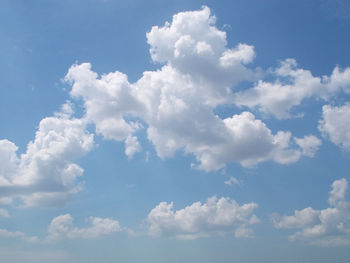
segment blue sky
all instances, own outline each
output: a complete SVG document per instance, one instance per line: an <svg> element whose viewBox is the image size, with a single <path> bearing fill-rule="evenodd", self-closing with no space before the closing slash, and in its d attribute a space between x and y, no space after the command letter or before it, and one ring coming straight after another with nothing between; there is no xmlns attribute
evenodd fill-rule
<svg viewBox="0 0 350 263"><path fill-rule="evenodd" d="M0 43L0 93L0 260L6 262L182 262L347 262L349 257L350 233L350 204L348 191L350 136L350 57L349 48L350 4L343 0L272 1L126 1L98 0L44 1L2 1L0 11L0 24L2 39Z"/></svg>

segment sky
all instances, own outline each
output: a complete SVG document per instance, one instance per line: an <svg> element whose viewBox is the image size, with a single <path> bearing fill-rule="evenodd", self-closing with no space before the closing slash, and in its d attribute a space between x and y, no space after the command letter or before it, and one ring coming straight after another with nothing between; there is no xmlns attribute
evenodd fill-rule
<svg viewBox="0 0 350 263"><path fill-rule="evenodd" d="M199 263L258 262L348 262L350 241L350 198L348 193L350 149L350 5L346 0L284 0L185 1L41 0L6 0L1 2L0 15L0 189L0 262L53 262L82 263L105 262Z"/></svg>

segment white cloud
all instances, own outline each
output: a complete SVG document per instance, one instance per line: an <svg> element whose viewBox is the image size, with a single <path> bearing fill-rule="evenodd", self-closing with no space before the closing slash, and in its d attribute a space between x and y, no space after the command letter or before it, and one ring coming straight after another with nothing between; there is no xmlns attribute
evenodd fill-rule
<svg viewBox="0 0 350 263"><path fill-rule="evenodd" d="M312 135L307 135L309 136L304 136L304 138L294 138L294 139L299 146L301 147L302 151L303 154L309 157L314 157L315 155L322 143L322 141L316 137Z"/></svg>
<svg viewBox="0 0 350 263"><path fill-rule="evenodd" d="M135 131L139 128L138 124L134 122L128 122L123 118L123 114L129 115L143 110L142 105L136 100L126 75L119 72L115 72L104 75L99 79L97 73L93 72L89 63L84 63L80 65L73 65L65 77L66 82L74 83L70 93L73 98L82 98L84 102L86 113L85 119L95 123L97 133L102 135L107 139L113 139L119 141L125 140Z"/></svg>
<svg viewBox="0 0 350 263"><path fill-rule="evenodd" d="M241 183L236 178L231 176L229 179L224 182L224 184L228 185L230 186L234 184L238 185Z"/></svg>
<svg viewBox="0 0 350 263"><path fill-rule="evenodd" d="M0 208L0 217L5 217L6 218L10 217L10 215L8 211L6 209Z"/></svg>
<svg viewBox="0 0 350 263"><path fill-rule="evenodd" d="M173 210L173 203L162 202L151 211L145 221L148 226L149 235L158 236L162 235L182 239L194 239L204 237L208 237L219 234L232 233L238 238L247 238L252 236L252 230L248 227L259 222L258 218L253 214L253 210L257 208L257 204L253 203L245 204L241 206L234 200L227 198L223 198L217 199L215 196L208 199L206 203L196 202L191 205L176 211Z"/></svg>
<svg viewBox="0 0 350 263"><path fill-rule="evenodd" d="M350 245L350 202L345 199L346 191L348 187L347 179L343 179L337 180L333 182L328 201L331 207L321 210L317 210L310 207L300 210L295 211L294 215L288 216L280 216L275 213L272 217L273 221L276 228L298 229L300 230L288 237L292 241L301 240L316 245L328 246L345 245Z"/></svg>
<svg viewBox="0 0 350 263"><path fill-rule="evenodd" d="M10 202L12 198L20 198L26 206L45 205L59 205L66 201L73 194L77 192L81 189L81 184L77 183L76 179L83 173L83 169L72 162L92 149L93 145L93 135L88 132L85 127L87 123L82 119L70 118L66 105L66 111L53 117L44 118L40 123L34 140L28 143L26 152L17 157L17 146L8 140L0 140L0 196L3 201Z"/></svg>
<svg viewBox="0 0 350 263"><path fill-rule="evenodd" d="M328 105L323 106L323 112L322 116L324 117L320 120L319 125L319 130L335 144L342 148L346 150L350 150L350 103L346 103L345 105L339 107Z"/></svg>
<svg viewBox="0 0 350 263"><path fill-rule="evenodd" d="M264 161L273 160L279 163L286 164L298 161L302 153L291 141L292 137L288 131L279 131L275 134L261 121L256 119L252 113L243 112L224 119L214 114L215 108L223 104L233 104L235 96L232 91L238 83L244 80L254 82L259 76L259 71L246 67L255 57L254 46L240 43L234 48L227 48L226 33L215 28L215 17L210 15L209 7L204 7L200 10L175 14L172 20L161 27L155 25L147 34L147 41L150 45L150 51L153 61L164 63L159 71L145 71L140 79L134 83L129 83L126 75L117 71L100 76L92 70L89 63L73 65L64 79L72 85L71 97L82 99L86 112L85 118L96 125L96 132L105 138L125 142L125 153L130 157L142 148L134 132L146 126L148 139L152 142L159 157L163 158L172 157L176 151L180 150L187 154L193 154L198 162L194 167L208 171L222 169L228 162L238 162L245 166L252 166ZM307 79L311 73L307 72L296 73L285 64L279 71L288 71ZM313 149L309 148L307 154L304 148L303 153L311 157Z"/></svg>
<svg viewBox="0 0 350 263"><path fill-rule="evenodd" d="M158 154L161 158L172 157L175 151L182 149L187 153L193 153L200 164L196 166L207 171L220 169L224 167L227 162L239 162L243 165L250 166L271 159L281 163L290 163L298 160L298 151L289 149L289 139L284 140L283 145L279 142L284 133L280 132L274 136L262 121L256 120L253 114L246 112L234 115L230 118L221 119L213 113L215 103L210 90L203 90L204 86L198 83L188 75L182 74L169 65L163 67L161 71L151 72L145 72L142 78L135 84L125 84L126 77L120 73L110 73L116 78L122 78L122 80L110 80L113 85L109 86L105 75L98 79L96 73L92 72L90 64L85 64L71 66L66 78L73 83L71 95L75 96L79 94L85 101L87 113L87 118L95 123L97 132L110 139L125 140L127 154L131 155L142 149L136 137L131 134L143 126L134 121L127 122L126 118L130 115L141 120L147 124L148 139L153 143ZM128 105L118 94L110 96L110 89L119 91L123 89L122 96L131 101ZM118 88L116 83L124 83ZM282 159L276 155L285 155ZM98 118L93 114L98 113ZM90 80L87 84L86 79ZM120 106L119 101L123 102Z"/></svg>
<svg viewBox="0 0 350 263"><path fill-rule="evenodd" d="M25 241L30 242L37 242L39 241L38 237L34 236L28 236L24 233L19 231L12 232L5 229L0 229L0 237L11 238L19 238Z"/></svg>
<svg viewBox="0 0 350 263"><path fill-rule="evenodd" d="M128 136L125 141L125 154L130 158L137 152L141 151L141 147L137 139L137 137L133 136Z"/></svg>
<svg viewBox="0 0 350 263"><path fill-rule="evenodd" d="M136 83L130 84L126 75L118 71L100 76L92 71L89 63L72 66L64 79L72 84L71 97L82 98L86 109L86 119L96 124L96 131L107 139L114 139L118 141L125 141L125 152L130 157L142 148L134 133L144 126L139 123L146 123L148 139L154 144L159 158L172 157L177 150L182 150L187 154L194 154L199 163L194 166L207 171L222 169L227 162L238 162L246 166L254 165L262 161L271 160L282 163L290 163L298 160L301 151L290 148L289 139L285 137L284 144L280 144L280 137L287 133L280 132L274 136L261 120L256 120L253 114L246 112L234 115L230 118L221 119L213 113L214 108L223 103L230 103L231 90L239 81L255 79L256 73L244 65L252 61L255 55L253 47L245 44L239 44L236 48L230 49L226 47L226 33L215 28L215 17L211 16L209 8L205 7L200 11L184 12L174 15L172 22L160 27L155 26L146 34L152 58L155 62L167 62L160 70L144 72L142 77Z"/></svg>
<svg viewBox="0 0 350 263"><path fill-rule="evenodd" d="M6 229L0 229L0 237L7 238L19 238L27 242L49 242L61 240L66 239L94 239L99 238L103 236L110 235L119 232L123 230L118 221L111 218L89 217L86 220L91 226L81 228L74 226L73 221L73 217L69 214L65 214L53 218L48 228L48 235L44 238L39 238L35 236L29 236L24 233L20 231L16 231L12 232Z"/></svg>
<svg viewBox="0 0 350 263"><path fill-rule="evenodd" d="M109 235L121 231L122 229L118 221L108 218L90 217L86 220L92 225L90 227L82 228L75 227L73 223L73 218L70 214L66 214L55 217L51 222L48 229L49 234L47 238L48 240L52 241L64 239L87 239L98 238L102 236Z"/></svg>
<svg viewBox="0 0 350 263"><path fill-rule="evenodd" d="M342 70L338 67L335 68L330 76L314 77L309 70L297 68L297 62L293 59L287 59L282 62L280 67L271 73L277 79L273 82L268 82L259 80L254 87L234 94L234 100L237 105L242 106L246 106L252 109L257 109L262 112L268 114L272 114L279 119L289 118L293 116L290 112L307 99L313 97L327 100L341 91L350 93L350 68Z"/></svg>

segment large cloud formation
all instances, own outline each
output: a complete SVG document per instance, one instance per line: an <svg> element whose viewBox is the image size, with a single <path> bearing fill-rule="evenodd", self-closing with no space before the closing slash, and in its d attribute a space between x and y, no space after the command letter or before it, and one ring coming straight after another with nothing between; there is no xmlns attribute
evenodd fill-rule
<svg viewBox="0 0 350 263"><path fill-rule="evenodd" d="M226 33L215 28L215 17L211 15L208 7L203 7L200 11L182 12L174 15L171 23L167 22L162 27L154 26L147 35L152 61L164 64L160 70L144 72L142 77L136 83L129 83L126 75L117 71L100 76L92 70L89 62L71 66L64 80L72 84L71 97L82 99L86 112L86 119L95 124L97 133L105 138L125 142L125 153L130 157L142 148L134 132L146 126L148 139L152 142L159 157L164 158L173 156L176 151L180 150L187 154L193 154L197 161L196 167L208 171L222 169L228 162L238 162L245 166L251 166L263 161L272 160L284 164L295 162L303 155L312 156L311 152L306 152L293 142L291 133L287 131L279 131L274 134L264 123L249 112L242 112L223 119L214 113L215 108L224 104L233 104L237 96L232 92L239 82L246 81L254 82L261 75L259 70L246 67L255 57L254 46L240 43L234 48L227 48ZM317 141L314 150L321 144Z"/></svg>
<svg viewBox="0 0 350 263"><path fill-rule="evenodd" d="M257 208L257 204L253 203L245 204L241 206L234 200L227 198L222 198L218 199L214 196L207 200L203 205L201 202L196 202L182 209L174 211L172 202L170 203L162 202L150 211L145 222L148 227L148 231L151 236L162 236L174 237L180 239L193 239L228 233L234 233L235 237L240 238L247 238L252 236L253 232L249 226L258 223L259 219L252 212Z"/></svg>
<svg viewBox="0 0 350 263"><path fill-rule="evenodd" d="M70 117L72 112L69 104L65 104L62 110L53 117L44 118L40 123L34 140L28 143L26 152L18 156L16 152L18 148L15 144L7 140L0 140L0 197L9 204L13 198L19 198L25 206L46 206L59 205L66 201L73 194L79 191L82 186L75 180L83 173L83 169L73 162L75 160L90 151L93 146L93 135L86 130L86 121L83 119L78 119Z"/></svg>
<svg viewBox="0 0 350 263"><path fill-rule="evenodd" d="M332 185L332 189L329 194L328 202L330 207L320 210L313 209L311 206L304 209L295 211L294 215L286 216L273 215L273 221L276 228L283 229L300 229L289 237L291 241L301 240L316 245L330 246L341 245L350 245L350 202L345 199L348 183L345 178L334 181Z"/></svg>

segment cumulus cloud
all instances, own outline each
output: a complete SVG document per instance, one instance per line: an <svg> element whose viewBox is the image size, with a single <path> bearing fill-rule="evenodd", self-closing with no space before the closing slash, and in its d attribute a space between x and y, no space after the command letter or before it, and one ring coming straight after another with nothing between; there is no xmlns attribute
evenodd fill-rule
<svg viewBox="0 0 350 263"><path fill-rule="evenodd" d="M35 135L34 140L28 143L26 152L18 156L17 153L18 147L13 143L7 140L0 140L0 196L3 201L11 202L11 198L19 198L27 206L43 205L45 206L58 205L64 202L73 194L77 192L81 189L81 184L77 183L77 178L83 173L83 169L73 162L75 160L85 154L93 148L93 135L86 130L86 122L82 119L77 119L73 118L65 111L61 115L45 118L40 122L39 127ZM68 110L69 106L63 106Z"/></svg>
<svg viewBox="0 0 350 263"><path fill-rule="evenodd" d="M312 135L307 135L309 136L305 136L302 138L294 138L296 143L301 147L302 151L303 154L309 157L314 157L315 155L322 143L322 141L316 137Z"/></svg>
<svg viewBox="0 0 350 263"><path fill-rule="evenodd" d="M137 152L141 151L141 147L138 141L136 136L128 136L125 140L125 154L130 158Z"/></svg>
<svg viewBox="0 0 350 263"><path fill-rule="evenodd" d="M346 150L350 150L350 103L348 102L342 106L336 107L338 106L324 105L323 108L322 118L319 122L319 130L335 144L340 147Z"/></svg>
<svg viewBox="0 0 350 263"><path fill-rule="evenodd" d="M48 229L49 234L46 240L53 241L64 239L89 239L98 238L102 236L109 235L121 231L122 229L118 221L110 218L89 217L87 220L91 225L90 227L82 228L75 227L73 223L73 218L70 214L66 214L55 217L51 222Z"/></svg>
<svg viewBox="0 0 350 263"><path fill-rule="evenodd" d="M334 181L332 185L332 189L329 195L328 203L331 206L322 210L317 210L310 207L300 210L296 210L292 216L280 216L275 213L272 217L275 227L281 229L298 229L300 230L289 236L290 241L294 241L301 240L316 245L328 246L345 245L350 245L350 202L345 199L348 183L345 178Z"/></svg>
<svg viewBox="0 0 350 263"><path fill-rule="evenodd" d="M229 198L219 198L214 197L209 198L206 203L196 202L191 205L179 210L174 211L172 202L170 203L162 202L153 209L151 211L145 221L148 227L149 234L152 236L162 236L174 237L180 239L194 239L204 237L209 237L215 235L221 235L227 233L233 233L238 238L247 238L252 236L253 231L249 226L259 222L258 218L253 214L253 210L257 208L257 204L250 203L240 206L236 201Z"/></svg>
<svg viewBox="0 0 350 263"><path fill-rule="evenodd" d="M234 94L234 100L237 105L242 106L246 106L252 109L256 109L266 114L271 114L280 119L288 118L292 117L291 111L299 105L305 100L312 97L319 98L327 100L342 91L350 94L350 68L346 68L342 71L339 67L335 67L331 75L329 76L316 77L308 70L297 68L297 62L293 59L285 59L280 66L272 72L272 76L277 79L273 82L267 82L260 79L253 88L241 91Z"/></svg>
<svg viewBox="0 0 350 263"><path fill-rule="evenodd" d="M159 157L163 158L172 157L178 149L186 154L193 154L198 162L194 167L208 171L222 169L228 162L238 162L245 166L252 166L263 161L273 160L279 163L287 164L297 161L302 154L302 149L293 144L292 137L288 131L280 131L275 134L262 122L249 112L242 112L223 119L213 113L217 106L235 103L233 90L240 81L254 81L260 76L259 71L248 67L249 63L253 61L255 54L253 46L241 43L232 48L227 47L226 33L216 28L215 17L211 15L209 7L204 7L200 10L175 14L171 22L167 22L162 26L155 26L146 34L153 62L165 64L157 71L145 71L140 79L134 83L129 83L126 75L117 71L100 76L91 69L91 64L87 63L72 66L64 79L72 85L71 96L76 99L82 99L86 112L85 118L96 126L96 132L105 138L125 142L125 153L130 157L142 149L135 132L144 127L147 129L147 137L153 144Z"/></svg>

